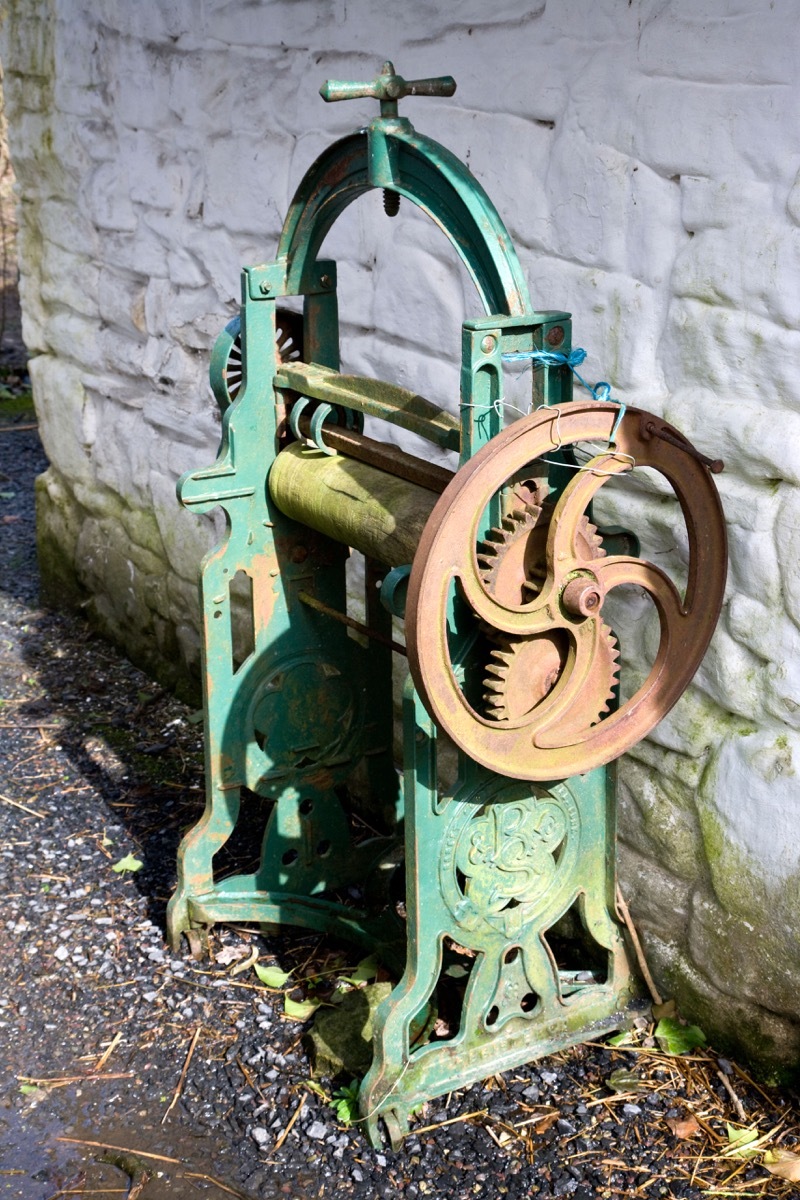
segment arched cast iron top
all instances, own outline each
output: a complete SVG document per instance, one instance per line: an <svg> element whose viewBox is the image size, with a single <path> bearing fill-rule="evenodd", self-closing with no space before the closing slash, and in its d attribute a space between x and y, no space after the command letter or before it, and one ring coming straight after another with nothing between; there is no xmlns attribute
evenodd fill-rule
<svg viewBox="0 0 800 1200"><path fill-rule="evenodd" d="M388 187L415 203L439 225L455 247L475 283L487 315L522 316L531 309L527 285L508 232L488 195L459 159L439 143L416 133L408 123L400 120L392 127L358 132L330 145L308 170L293 199L280 238L278 257L287 259L286 294L301 294L304 277L312 270L323 241L333 223L351 202L373 187ZM380 138L385 144L391 178L370 179L370 138Z"/></svg>

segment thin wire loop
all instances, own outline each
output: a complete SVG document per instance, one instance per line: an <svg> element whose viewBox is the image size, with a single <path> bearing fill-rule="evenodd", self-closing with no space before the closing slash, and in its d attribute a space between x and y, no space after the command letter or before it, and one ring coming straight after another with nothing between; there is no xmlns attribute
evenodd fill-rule
<svg viewBox="0 0 800 1200"><path fill-rule="evenodd" d="M618 472L602 471L590 466L554 460L540 455L539 461L555 466L577 471L585 471L597 477L607 477L618 476ZM553 447L556 453L564 447L560 426L561 410L544 404L537 406L536 411L547 411L554 412L556 418L555 427L555 437L558 443ZM629 461L632 470L636 465L636 461L633 456L625 452L618 451L614 448L612 457ZM612 439L622 417L617 417L610 439L607 447L610 451L614 444ZM594 445L590 441L587 445Z"/></svg>

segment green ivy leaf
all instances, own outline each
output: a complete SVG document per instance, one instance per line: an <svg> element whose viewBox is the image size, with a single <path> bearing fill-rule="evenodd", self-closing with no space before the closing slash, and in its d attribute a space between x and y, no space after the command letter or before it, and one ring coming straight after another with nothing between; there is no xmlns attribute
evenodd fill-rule
<svg viewBox="0 0 800 1200"><path fill-rule="evenodd" d="M353 984L357 984L367 982L375 977L377 973L379 964L374 955L369 955L361 960L357 965L354 971L349 975L340 977L346 982Z"/></svg>
<svg viewBox="0 0 800 1200"><path fill-rule="evenodd" d="M281 989L291 977L291 973L284 972L279 968L274 966L268 967L255 963L254 969L259 979L265 986L275 989Z"/></svg>
<svg viewBox="0 0 800 1200"><path fill-rule="evenodd" d="M750 1144L758 1140L759 1136L758 1130L754 1128L738 1128L726 1122L729 1145L724 1153L726 1157L748 1158L762 1153L758 1147L754 1148Z"/></svg>
<svg viewBox="0 0 800 1200"><path fill-rule="evenodd" d="M678 1020L674 1018L662 1018L655 1029L655 1036L660 1047L663 1052L670 1055L680 1055L705 1046L707 1042L706 1036L700 1028L694 1025L684 1025Z"/></svg>
<svg viewBox="0 0 800 1200"><path fill-rule="evenodd" d="M324 1088L317 1082L311 1079L302 1080L302 1086L313 1092L319 1096L325 1101L328 1102L330 1098Z"/></svg>
<svg viewBox="0 0 800 1200"><path fill-rule="evenodd" d="M140 870L144 865L142 861L136 858L134 854L130 853L113 865L111 869L116 873L122 873L129 872L134 873Z"/></svg>
<svg viewBox="0 0 800 1200"><path fill-rule="evenodd" d="M634 1040L631 1030L626 1030L608 1039L607 1044L610 1046L616 1047L633 1044Z"/></svg>
<svg viewBox="0 0 800 1200"><path fill-rule="evenodd" d="M607 1080L607 1085L609 1089L617 1093L622 1093L643 1091L648 1089L648 1085L634 1072L624 1068L620 1068L612 1073Z"/></svg>
<svg viewBox="0 0 800 1200"><path fill-rule="evenodd" d="M307 1020L315 1013L321 1002L316 1000L308 999L300 1001L295 1001L287 995L284 998L284 1011L285 1015L291 1018L303 1021Z"/></svg>

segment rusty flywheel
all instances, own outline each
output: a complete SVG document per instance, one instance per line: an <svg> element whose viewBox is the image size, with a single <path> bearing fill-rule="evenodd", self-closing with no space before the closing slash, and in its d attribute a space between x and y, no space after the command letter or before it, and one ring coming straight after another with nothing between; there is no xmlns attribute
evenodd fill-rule
<svg viewBox="0 0 800 1200"><path fill-rule="evenodd" d="M696 671L713 633L723 598L726 575L726 535L719 498L711 476L688 441L676 430L651 414L629 408L617 426L619 407L589 400L539 410L503 431L458 471L431 514L413 564L406 611L406 631L410 665L415 684L432 717L468 755L495 772L516 778L550 780L585 772L613 760L646 735L677 701ZM630 470L633 463L659 471L671 485L680 503L689 537L688 581L683 598L664 570L645 560L627 555L606 555L584 513L603 483ZM612 713L607 705L617 672L617 646L602 613L606 593L623 584L635 584L653 600L660 621L660 641L651 670L635 694ZM601 450L571 480L552 509L550 521L540 525L545 508L534 497L487 536L479 537L480 522L493 496L541 457L578 442L608 447L613 429L615 447ZM481 712L470 704L450 656L447 627L453 587L494 641L486 672L486 707Z"/></svg>

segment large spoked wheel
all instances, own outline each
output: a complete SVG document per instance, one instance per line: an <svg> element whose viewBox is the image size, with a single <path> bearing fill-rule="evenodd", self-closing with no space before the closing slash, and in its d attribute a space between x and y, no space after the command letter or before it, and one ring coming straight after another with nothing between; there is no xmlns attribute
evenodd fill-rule
<svg viewBox="0 0 800 1200"><path fill-rule="evenodd" d="M241 322L238 314L226 326L215 342L212 352L209 375L212 390L222 413L233 403L241 387L243 376L241 334ZM285 308L276 308L276 344L281 362L300 360L303 354L303 319L301 315Z"/></svg>
<svg viewBox="0 0 800 1200"><path fill-rule="evenodd" d="M458 471L433 510L414 559L406 609L406 633L410 667L418 691L433 719L468 755L494 772L515 778L550 780L581 774L611 761L648 734L678 700L701 662L716 625L724 593L727 559L725 526L718 494L710 473L677 430L650 414L629 408L615 430L620 408L591 400L544 408L504 430ZM633 464L661 472L678 498L688 533L690 556L684 597L663 569L641 558L599 552L585 515L588 505L607 481L630 470ZM505 575L487 570L485 518L491 499L535 469L535 462L580 442L606 446L575 473L553 508L546 532L535 526L529 537L538 537L538 558L516 548L522 521L517 511L505 519L513 544L507 558L530 576L521 586L496 586ZM658 648L648 674L634 695L612 713L606 703L616 670L615 644L601 612L606 594L623 584L634 584L649 594L661 623ZM501 704L489 709L467 698L463 672L450 656L454 602L500 644L489 664L486 684L503 693Z"/></svg>

